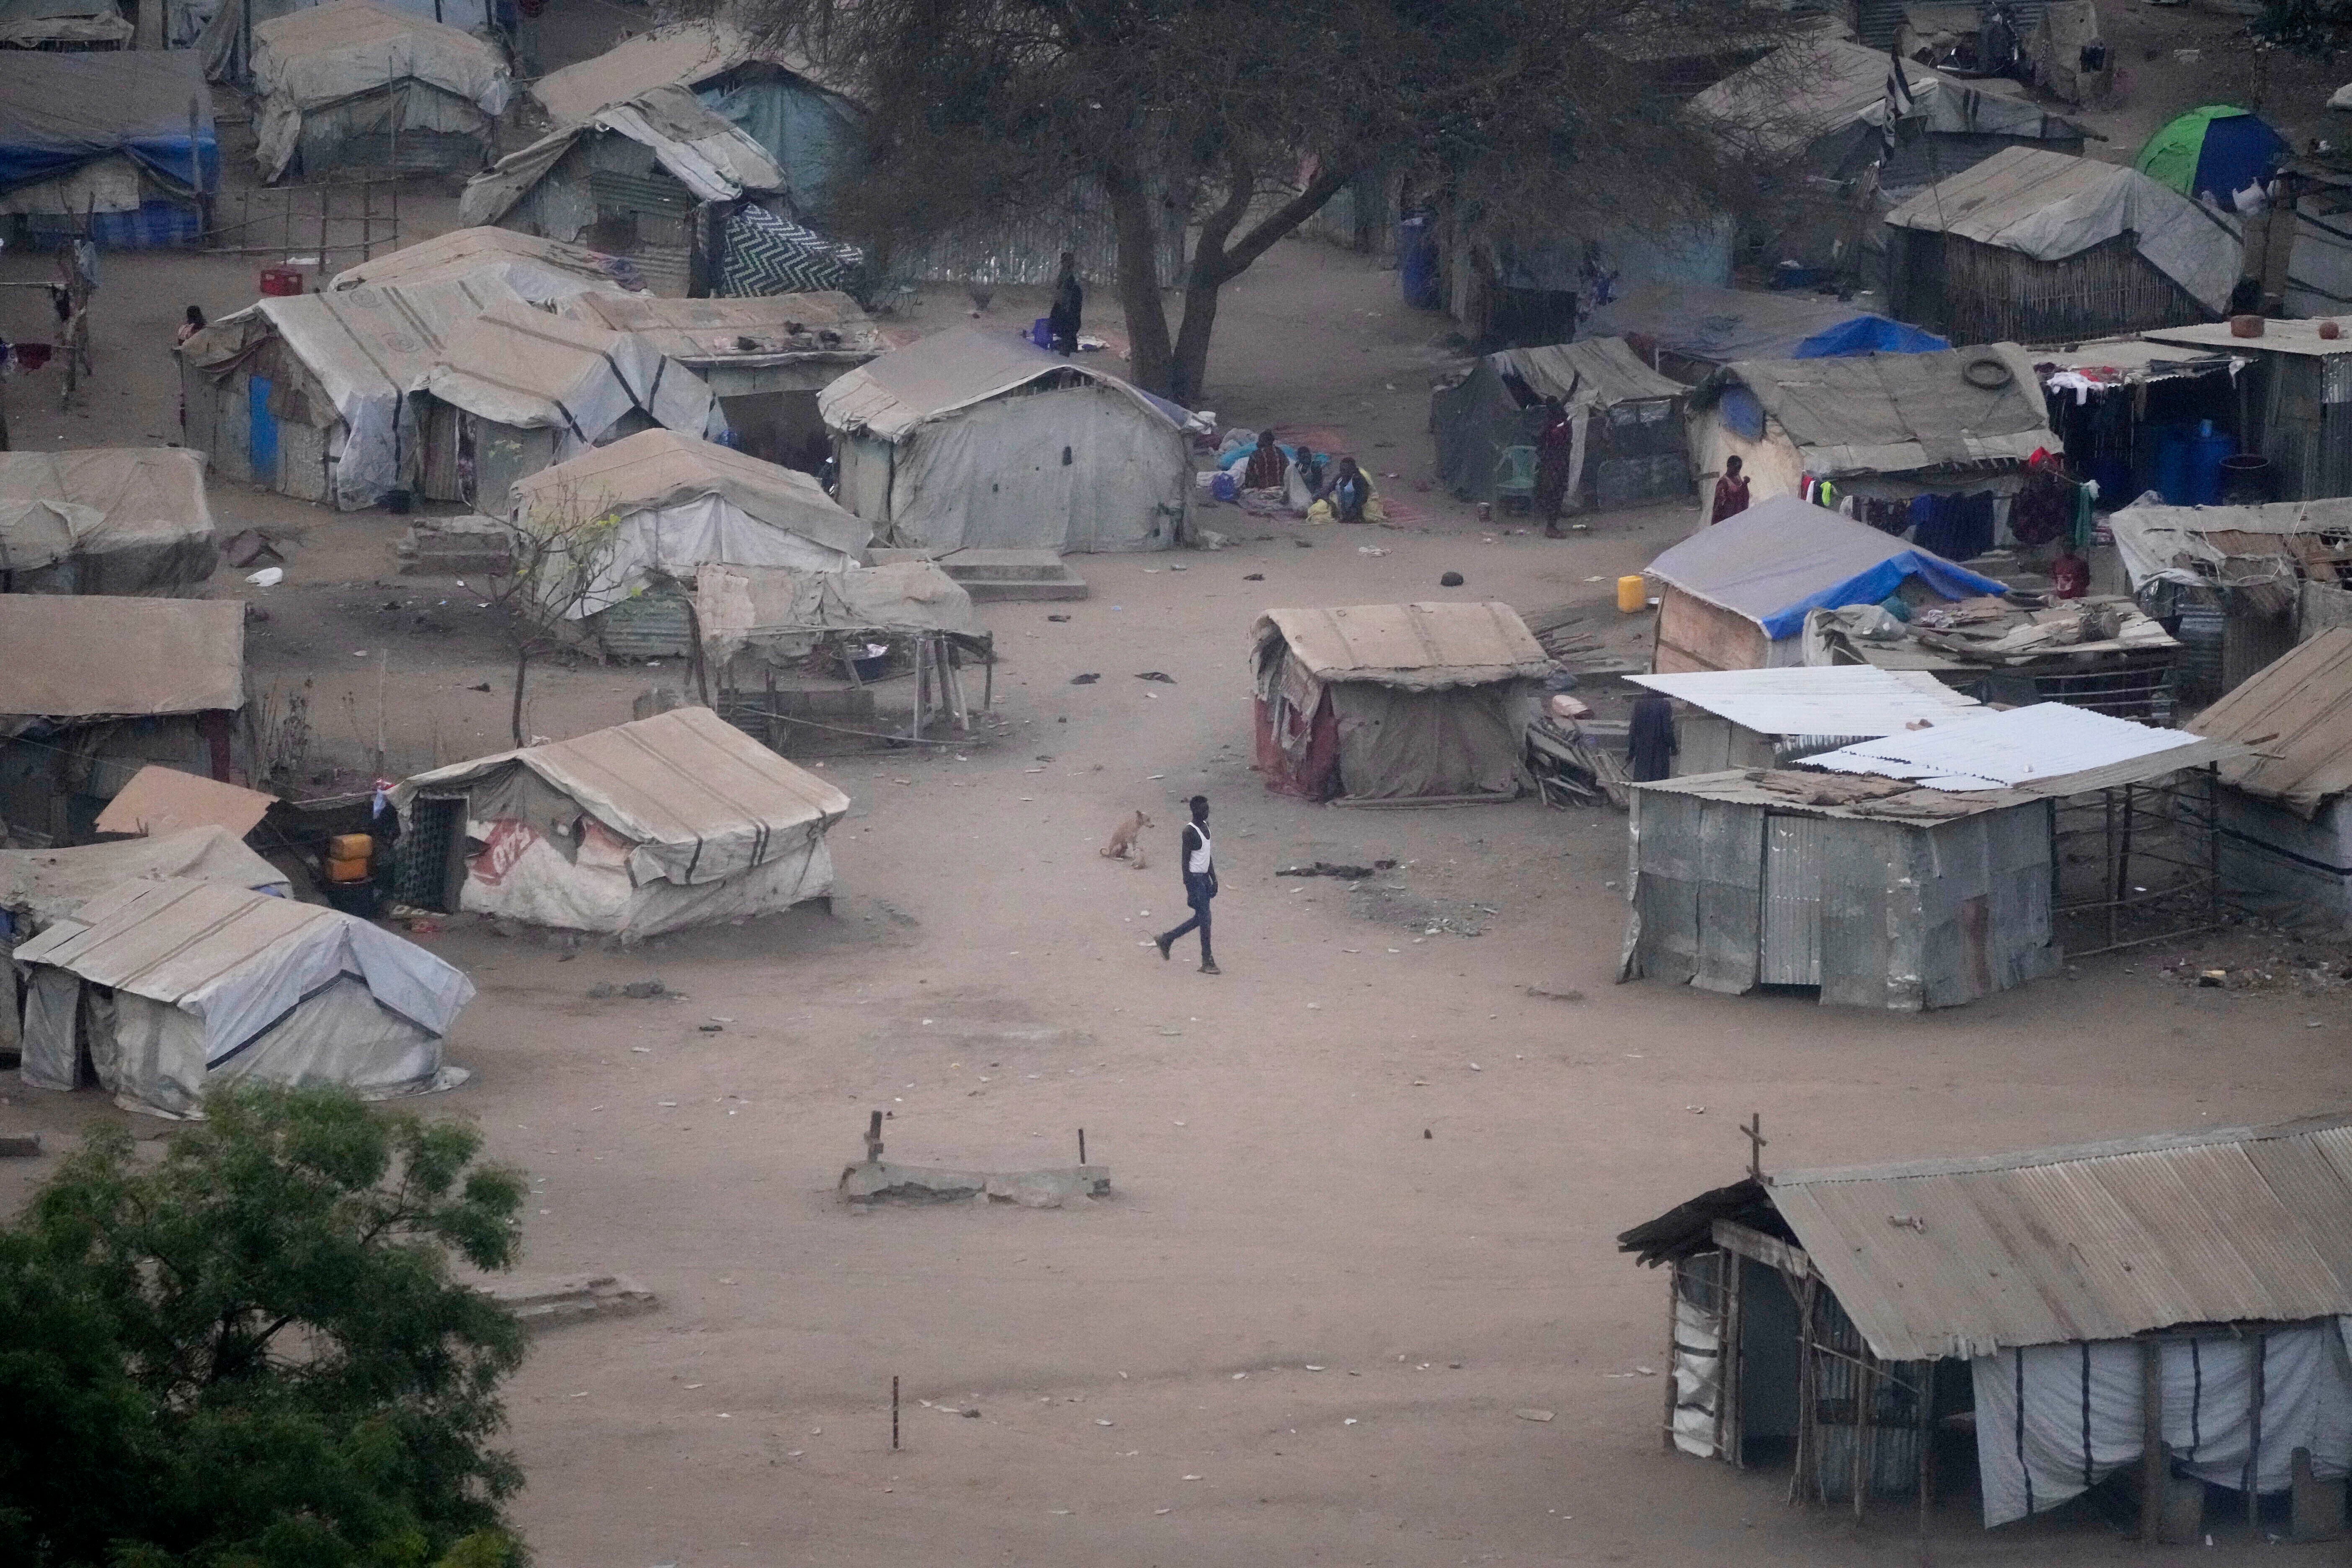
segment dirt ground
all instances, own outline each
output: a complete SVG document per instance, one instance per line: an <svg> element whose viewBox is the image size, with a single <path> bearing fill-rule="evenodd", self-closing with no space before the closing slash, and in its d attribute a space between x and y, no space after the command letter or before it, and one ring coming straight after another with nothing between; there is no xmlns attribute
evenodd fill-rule
<svg viewBox="0 0 2352 1568"><path fill-rule="evenodd" d="M449 1047L474 1081L423 1108L479 1123L493 1154L531 1171L528 1272L621 1271L659 1294L655 1313L551 1332L511 1387L512 1439L530 1478L517 1515L543 1563L562 1568L1329 1563L1847 1563L2189 1560L2188 1550L2143 1552L2089 1509L1987 1535L1955 1497L1919 1542L1907 1510L1852 1521L1785 1504L1785 1473L1746 1473L1661 1452L1665 1288L1613 1250L1613 1234L1741 1171L1757 1112L1776 1169L1966 1153L2297 1116L2352 1101L2351 1016L2335 988L2183 984L2202 949L2122 955L1966 1009L1914 1018L1612 982L1622 923L1623 817L1535 805L1379 812L1318 807L1267 794L1249 769L1244 634L1267 606L1495 596L1524 609L1591 602L1688 528L1683 507L1612 516L1559 543L1424 493L1426 389L1445 323L1400 306L1393 276L1356 257L1292 242L1234 285L1220 323L1213 401L1226 419L1338 431L1407 512L1400 528L1312 528L1208 513L1236 542L1220 552L1077 559L1086 602L982 607L999 646L1001 736L956 753L830 759L823 768L856 802L834 835L839 906L616 951L454 927L425 941L480 984ZM215 583L266 610L249 647L256 690L310 686L319 762L370 767L379 720L395 772L502 746L509 692L504 643L479 597L453 582L393 575L395 518L343 515L216 484L222 531L263 525L290 541L285 586ZM191 299L218 312L250 300L252 259L109 256L89 405L63 415L40 377L9 387L19 446L151 442L173 432L170 326ZM1080 1127L1115 1190L1091 1205L845 1212L832 1188L878 1107L893 1159L1003 1169L1071 1162ZM1145 945L1180 910L1173 835L1193 792L1213 799L1222 878L1217 979ZM633 696L678 671L583 668L533 677L530 732L562 737L628 718ZM110 1106L9 1089L0 1131L42 1130L57 1152ZM1295 860L1400 860L1387 892L1273 875ZM1139 806L1157 820L1142 873L1095 854L1118 818ZM2262 1542L2221 1521L2203 1561L2251 1561ZM649 976L680 998L591 1000L590 987ZM54 1156L0 1167L0 1205L15 1205ZM898 324L918 331L962 318L961 298L935 296ZM902 1448L890 1448L891 1378L906 1390ZM0 278L42 277L39 258L6 257ZM996 319L1027 321L1030 301L1000 296Z"/></svg>

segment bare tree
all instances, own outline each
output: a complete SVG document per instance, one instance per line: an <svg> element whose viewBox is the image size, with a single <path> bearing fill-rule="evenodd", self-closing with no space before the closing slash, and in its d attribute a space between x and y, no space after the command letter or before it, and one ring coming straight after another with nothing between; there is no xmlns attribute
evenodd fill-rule
<svg viewBox="0 0 2352 1568"><path fill-rule="evenodd" d="M934 233L983 218L1050 211L1076 186L1100 189L1118 234L1118 283L1139 383L1183 402L1201 397L1221 289L1366 170L1404 163L1472 207L1531 216L1565 234L1581 220L1667 229L1715 207L1729 186L1718 152L1678 116L1681 97L1654 61L1790 36L1790 10L1769 0L736 0L757 29L816 58L867 108L866 166L835 195L834 222L869 239ZM1180 279L1158 277L1159 236L1170 217L1190 226L1194 242ZM1162 282L1179 291L1181 310L1171 326Z"/></svg>
<svg viewBox="0 0 2352 1568"><path fill-rule="evenodd" d="M579 647L579 636L569 629L583 606L594 601L609 583L620 529L619 519L600 502L587 500L572 485L561 485L526 503L508 531L512 558L508 572L492 579L490 599L502 612L516 658L509 728L516 746L529 744L523 721L528 676L533 659Z"/></svg>

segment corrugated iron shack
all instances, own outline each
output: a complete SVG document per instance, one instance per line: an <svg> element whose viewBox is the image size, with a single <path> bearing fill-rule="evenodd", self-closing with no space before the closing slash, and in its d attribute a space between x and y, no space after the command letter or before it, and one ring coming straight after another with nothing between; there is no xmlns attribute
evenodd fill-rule
<svg viewBox="0 0 2352 1568"><path fill-rule="evenodd" d="M1785 770L1737 769L1633 785L1630 828L1629 921L1620 979L1657 978L1739 995L1764 986L1813 987L1822 1003L1912 1010L1958 1005L2053 973L2071 951L2075 957L2205 928L2219 916L2211 764L2244 748L2056 704L2042 704L1846 746Z"/></svg>
<svg viewBox="0 0 2352 1568"><path fill-rule="evenodd" d="M2093 1495L2122 1505L2136 1480L2142 1541L2193 1543L2220 1524L2219 1509L2301 1540L2341 1531L2352 1446L2352 1371L2342 1339L2352 1292L2352 1117L2337 1116L2259 1129L2225 1129L1971 1159L1769 1174L1751 1160L1749 1178L1700 1195L1618 1237L1621 1248L1671 1274L1672 1332L1663 1437L1668 1448L1749 1468L1792 1469L1791 1496L1863 1512L1869 1500L1915 1499L1923 1524L1937 1500L1979 1492L1985 1526L2007 1525Z"/></svg>
<svg viewBox="0 0 2352 1568"><path fill-rule="evenodd" d="M2225 892L2235 903L2273 920L2336 925L2352 922L2352 813L2345 804L2352 786L2352 626L2324 630L2252 678L2189 722L2198 733L2243 743L2252 753L2221 766L2220 868Z"/></svg>
<svg viewBox="0 0 2352 1568"><path fill-rule="evenodd" d="M1780 766L1858 741L1982 716L1984 704L1946 686L1930 672L1882 670L1866 664L1625 676L1626 680L1676 700L1676 743L1671 776L1717 772L1729 768Z"/></svg>

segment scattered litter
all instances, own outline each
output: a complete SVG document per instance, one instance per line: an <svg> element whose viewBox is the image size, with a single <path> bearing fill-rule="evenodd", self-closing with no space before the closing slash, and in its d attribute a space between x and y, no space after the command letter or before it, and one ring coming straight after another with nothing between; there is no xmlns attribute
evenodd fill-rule
<svg viewBox="0 0 2352 1568"><path fill-rule="evenodd" d="M1256 582L1265 581L1265 574L1261 573L1244 574L1243 581Z"/></svg>
<svg viewBox="0 0 2352 1568"><path fill-rule="evenodd" d="M1390 552L1387 548L1368 545L1357 547L1359 553L1375 557L1387 555Z"/></svg>
<svg viewBox="0 0 2352 1568"><path fill-rule="evenodd" d="M1136 679L1148 681L1171 684L1175 684L1174 679L1164 672L1156 670L1149 670L1136 674Z"/></svg>
<svg viewBox="0 0 2352 1568"><path fill-rule="evenodd" d="M1050 623L1068 623L1072 617L1067 615L1055 614L1049 615L1045 617Z"/></svg>
<svg viewBox="0 0 2352 1568"><path fill-rule="evenodd" d="M1114 1426L1114 1421L1105 1418L1096 1418L1094 1424L1099 1426L1108 1427Z"/></svg>
<svg viewBox="0 0 2352 1568"><path fill-rule="evenodd" d="M1304 1370L1310 1372L1319 1372L1327 1369L1325 1365L1314 1363L1305 1363Z"/></svg>
<svg viewBox="0 0 2352 1568"><path fill-rule="evenodd" d="M1464 586L1465 580L1464 575L1458 572L1447 571L1442 574L1439 583L1440 586L1447 588Z"/></svg>
<svg viewBox="0 0 2352 1568"><path fill-rule="evenodd" d="M1525 987L1525 994L1531 997L1572 1002L1585 1001L1585 994L1577 989L1555 990L1533 984Z"/></svg>
<svg viewBox="0 0 2352 1568"><path fill-rule="evenodd" d="M1515 1415L1521 1419L1536 1422L1548 1423L1554 1419L1555 1413L1551 1410L1536 1408L1520 1408L1514 1411Z"/></svg>
<svg viewBox="0 0 2352 1568"><path fill-rule="evenodd" d="M1343 1426L1353 1426L1359 1424L1358 1419L1350 1417L1343 1419Z"/></svg>
<svg viewBox="0 0 2352 1568"><path fill-rule="evenodd" d="M1075 686L1094 684L1100 679L1099 672L1086 672L1074 677L1069 683Z"/></svg>
<svg viewBox="0 0 2352 1568"><path fill-rule="evenodd" d="M279 566L270 566L252 573L245 580L250 585L265 588L277 585L283 581L285 574L284 569Z"/></svg>

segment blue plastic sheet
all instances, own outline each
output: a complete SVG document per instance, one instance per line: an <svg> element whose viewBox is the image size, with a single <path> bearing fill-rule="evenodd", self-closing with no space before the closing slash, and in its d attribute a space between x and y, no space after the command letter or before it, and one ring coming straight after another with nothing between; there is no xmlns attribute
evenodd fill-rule
<svg viewBox="0 0 2352 1568"><path fill-rule="evenodd" d="M123 153L162 181L186 190L194 174L207 194L219 186L219 153L209 95L188 51L52 52L0 50L0 190L58 178L90 163Z"/></svg>
<svg viewBox="0 0 2352 1568"><path fill-rule="evenodd" d="M1924 330L1874 314L1858 314L1834 326L1799 341L1789 353L1789 358L1844 357L1876 353L1913 353L1944 352L1952 346L1948 340Z"/></svg>

